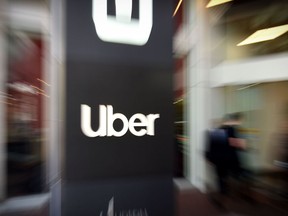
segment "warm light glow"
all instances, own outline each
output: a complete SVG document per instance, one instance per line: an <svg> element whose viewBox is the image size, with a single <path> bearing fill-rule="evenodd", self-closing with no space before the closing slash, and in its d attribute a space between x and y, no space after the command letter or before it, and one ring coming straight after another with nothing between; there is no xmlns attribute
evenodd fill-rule
<svg viewBox="0 0 288 216"><path fill-rule="evenodd" d="M8 96L8 97L13 95L9 94L8 94L4 92L0 91L0 95L3 94L4 96Z"/></svg>
<svg viewBox="0 0 288 216"><path fill-rule="evenodd" d="M174 102L172 103L175 104L176 104L183 101L183 99L180 99Z"/></svg>
<svg viewBox="0 0 288 216"><path fill-rule="evenodd" d="M268 28L260 30L257 31L244 40L238 44L237 45L237 46L241 46L249 44L261 42L269 40L272 40L282 35L288 31L288 24L284 25L275 27Z"/></svg>
<svg viewBox="0 0 288 216"><path fill-rule="evenodd" d="M48 86L50 86L48 83L41 79L37 78L37 80L43 83Z"/></svg>
<svg viewBox="0 0 288 216"><path fill-rule="evenodd" d="M231 1L233 0L209 0L211 1L207 4L206 8L212 7L218 5L226 3Z"/></svg>
<svg viewBox="0 0 288 216"><path fill-rule="evenodd" d="M8 105L12 105L14 104L4 101L0 101L0 103L6 104Z"/></svg>
<svg viewBox="0 0 288 216"><path fill-rule="evenodd" d="M38 94L46 97L49 98L49 96L41 92L37 92Z"/></svg>
<svg viewBox="0 0 288 216"><path fill-rule="evenodd" d="M182 0L179 0L179 1L175 10L173 14L173 18L177 13L178 12L180 5L181 7L182 1Z"/></svg>
<svg viewBox="0 0 288 216"><path fill-rule="evenodd" d="M36 89L37 90L41 92L43 92L45 91L35 86L31 85L30 84L31 87Z"/></svg>

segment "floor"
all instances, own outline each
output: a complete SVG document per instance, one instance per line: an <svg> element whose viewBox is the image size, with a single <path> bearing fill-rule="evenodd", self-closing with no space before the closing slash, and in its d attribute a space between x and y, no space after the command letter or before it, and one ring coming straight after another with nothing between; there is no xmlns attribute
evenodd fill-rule
<svg viewBox="0 0 288 216"><path fill-rule="evenodd" d="M175 179L175 188L176 210L176 216L288 216L288 211L284 211L282 208L269 202L263 198L258 197L257 201L248 199L247 200L237 197L229 197L227 200L225 197L225 206L221 205L217 205L220 204L212 200L217 196L210 194L204 194L192 186L187 180L183 179Z"/></svg>
<svg viewBox="0 0 288 216"><path fill-rule="evenodd" d="M265 196L261 197L258 193L257 201L240 199L239 197L230 197L225 200L225 206L219 205L219 203L213 201L215 196L211 194L204 194L194 187L185 179L174 179L175 201L175 216L288 216L288 210L284 211L279 205L266 201ZM23 197L11 198L0 204L0 216L49 216L49 194L41 194L39 195L35 195ZM284 203L286 207L288 203Z"/></svg>
<svg viewBox="0 0 288 216"><path fill-rule="evenodd" d="M10 198L0 204L0 215L3 216L48 216L49 214L49 194L45 193L45 194L32 195L20 197Z"/></svg>

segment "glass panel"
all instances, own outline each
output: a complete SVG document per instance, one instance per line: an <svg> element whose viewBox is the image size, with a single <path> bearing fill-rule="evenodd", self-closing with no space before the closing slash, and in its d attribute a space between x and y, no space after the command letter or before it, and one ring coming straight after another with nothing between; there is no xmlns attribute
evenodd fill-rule
<svg viewBox="0 0 288 216"><path fill-rule="evenodd" d="M10 30L7 35L8 65L8 74L6 87L7 135L7 197L9 197L39 193L43 191L43 138L42 134L43 124L43 97L47 96L45 92L42 80L43 73L42 68L42 58L43 44L40 35L30 34L26 32Z"/></svg>

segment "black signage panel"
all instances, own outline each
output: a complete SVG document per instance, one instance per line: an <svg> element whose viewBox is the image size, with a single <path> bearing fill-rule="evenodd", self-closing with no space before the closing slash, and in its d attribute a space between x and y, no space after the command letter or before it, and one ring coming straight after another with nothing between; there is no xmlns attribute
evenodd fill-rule
<svg viewBox="0 0 288 216"><path fill-rule="evenodd" d="M163 215L167 216L173 215L172 184L173 145L172 72L172 19L171 0L66 0L66 107L65 112L66 132L63 163L64 167L63 180L63 214L71 216L76 215Z"/></svg>

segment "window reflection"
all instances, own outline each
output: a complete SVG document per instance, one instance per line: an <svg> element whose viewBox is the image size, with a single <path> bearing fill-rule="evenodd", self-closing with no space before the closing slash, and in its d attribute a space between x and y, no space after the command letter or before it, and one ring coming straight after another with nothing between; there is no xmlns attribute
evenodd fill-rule
<svg viewBox="0 0 288 216"><path fill-rule="evenodd" d="M30 34L32 33L11 31L7 35L8 63L8 74L6 88L6 92L1 94L5 99L7 118L7 183L7 197L9 197L39 193L43 190L43 146L42 132L43 124L43 100L44 88L43 83L38 80L42 78L42 51L43 47L40 35Z"/></svg>

